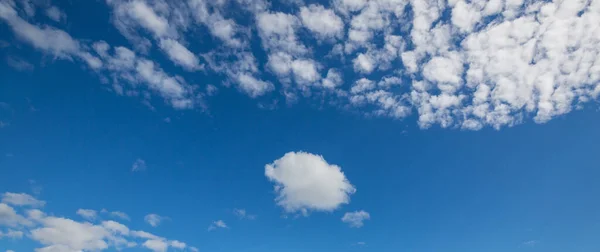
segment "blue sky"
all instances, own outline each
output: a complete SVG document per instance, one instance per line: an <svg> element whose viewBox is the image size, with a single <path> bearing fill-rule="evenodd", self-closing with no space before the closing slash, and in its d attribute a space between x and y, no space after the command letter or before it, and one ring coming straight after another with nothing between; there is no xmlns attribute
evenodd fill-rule
<svg viewBox="0 0 600 252"><path fill-rule="evenodd" d="M72 252L77 251L403 251L426 252L449 251L504 251L588 252L600 250L600 189L597 156L600 121L597 102L600 73L600 1L470 0L437 1L415 0L252 1L244 0L204 1L121 0L87 1L0 0L0 251Z"/></svg>

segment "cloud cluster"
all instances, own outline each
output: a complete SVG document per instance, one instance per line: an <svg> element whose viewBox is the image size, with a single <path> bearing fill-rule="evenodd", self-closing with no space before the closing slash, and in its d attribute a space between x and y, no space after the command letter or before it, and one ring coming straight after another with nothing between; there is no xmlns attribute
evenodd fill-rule
<svg viewBox="0 0 600 252"><path fill-rule="evenodd" d="M0 203L0 227L12 228L5 232L0 232L0 238L7 237L13 239L19 239L27 237L39 243L43 246L34 250L38 252L51 252L56 251L65 252L88 251L103 251L109 249L120 250L126 248L140 247L157 252L164 252L171 248L183 251L197 251L197 249L177 240L171 240L142 231L131 230L128 226L112 220L98 220L97 211L86 209L77 209L77 214L83 217L87 221L81 222L64 217L50 215L38 209L30 207L39 205L32 202L44 202L34 198L33 196L22 193L7 193L3 195L17 195L22 199L28 199L27 201L17 200L9 200L4 203Z"/></svg>
<svg viewBox="0 0 600 252"><path fill-rule="evenodd" d="M309 211L332 211L338 208L340 205L349 203L350 197L356 190L352 184L347 179L339 166L330 164L321 156L303 152L289 152L272 163L265 166L265 174L267 178L275 184L274 189L277 194L276 203L289 213L300 212L305 214Z"/></svg>
<svg viewBox="0 0 600 252"><path fill-rule="evenodd" d="M475 130L485 127L502 128L530 120L543 123L597 100L600 90L600 36L600 0L492 0L334 0L292 8L271 8L271 2L242 0L218 1L196 0L179 1L151 0L106 0L111 9L111 22L133 46L113 45L103 41L85 41L72 38L67 32L50 25L36 25L36 10L41 8L56 25L65 22L66 14L54 6L40 7L26 1L3 1L0 5L0 19L7 24L19 40L46 54L56 58L81 63L112 85L116 93L140 98L149 105L156 96L177 110L204 107L202 97L214 94L215 83L202 83L203 78L183 78L179 71L221 76L224 86L233 86L250 97L257 98L276 91L289 101L313 97L343 109L352 109L370 116L382 116L401 119L416 112L420 128L437 126ZM171 64L176 66L173 74L164 70L156 60L149 58L153 47L159 50ZM208 48L196 46L194 37L210 37L213 41ZM264 63L254 55L266 54ZM208 36L195 32L207 31Z"/></svg>

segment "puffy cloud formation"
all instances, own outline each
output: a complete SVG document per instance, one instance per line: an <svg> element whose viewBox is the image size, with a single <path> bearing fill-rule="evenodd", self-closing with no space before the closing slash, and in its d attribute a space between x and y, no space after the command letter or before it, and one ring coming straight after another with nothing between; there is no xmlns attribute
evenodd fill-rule
<svg viewBox="0 0 600 252"><path fill-rule="evenodd" d="M89 220L81 222L67 218L50 215L38 209L30 208L32 204L13 204L13 206L0 202L0 228L9 227L8 231L0 233L0 239L4 237L15 239L27 237L39 243L42 247L35 249L36 252L65 252L90 251L121 250L125 248L140 247L155 251L166 251L170 248L182 250L197 251L197 248L189 246L185 243L177 240L171 240L143 231L131 230L125 225L112 220L96 221L97 211L88 209L78 209L77 214ZM3 195L25 195L31 201L42 202L29 195L12 193L7 193Z"/></svg>
<svg viewBox="0 0 600 252"><path fill-rule="evenodd" d="M343 34L344 23L340 17L336 15L333 11L329 9L325 9L322 5L317 5L313 4L306 7L301 7L299 15L304 26L312 32L319 38L325 39L332 38L341 38Z"/></svg>
<svg viewBox="0 0 600 252"><path fill-rule="evenodd" d="M596 60L600 54L600 0L468 0L434 1L428 0L333 0L292 8L271 8L271 2L260 0L211 1L203 0L174 1L156 0L108 0L111 22L131 45L116 45L112 42L81 40L56 27L66 22L66 14L59 7L24 1L20 5L8 0L0 3L0 22L5 22L18 40L47 55L81 64L112 86L116 94L137 97L149 105L161 101L176 109L206 108L203 97L215 95L215 83L205 83L200 74L221 78L224 86L234 87L250 98L293 101L305 99L357 111L370 116L383 116L401 120L414 113L421 128L436 126L476 130L485 127L501 128L529 121L543 123L596 101L600 92L600 63ZM36 23L38 8L52 21L51 25ZM160 62L148 57L154 47L167 59ZM208 36L214 40L212 44L198 46L196 37ZM12 65L19 69L35 69L34 65L18 64L13 60ZM189 71L199 72L191 77Z"/></svg>
<svg viewBox="0 0 600 252"><path fill-rule="evenodd" d="M304 152L289 152L279 159L265 166L265 176L276 185L274 187L277 194L276 202L280 206L287 212L291 213L299 211L305 214L309 211L333 211L343 204L350 203L350 197L356 190L352 184L347 179L339 166L330 164L321 156Z"/></svg>
<svg viewBox="0 0 600 252"><path fill-rule="evenodd" d="M347 223L350 227L359 228L363 226L365 220L369 220L371 215L367 212L362 210L361 211L349 212L345 213L342 219L341 220L345 223Z"/></svg>

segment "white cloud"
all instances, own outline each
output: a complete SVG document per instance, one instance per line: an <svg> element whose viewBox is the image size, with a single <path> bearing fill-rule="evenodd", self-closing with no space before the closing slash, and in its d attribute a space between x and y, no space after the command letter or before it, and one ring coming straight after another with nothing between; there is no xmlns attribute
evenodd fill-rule
<svg viewBox="0 0 600 252"><path fill-rule="evenodd" d="M471 32L474 26L481 18L481 9L476 7L474 4L468 4L463 0L459 0L455 5L452 10L452 23L456 26L463 31L467 32Z"/></svg>
<svg viewBox="0 0 600 252"><path fill-rule="evenodd" d="M4 203L0 203L0 227L6 226L15 228L0 232L0 238L5 237L15 239L26 237L40 243L43 247L34 249L38 252L62 252L119 250L138 246L138 242L142 239L141 246L158 251L165 251L169 248L184 249L188 247L186 243L176 240L171 240L142 231L131 231L126 225L110 220L95 223L91 217L89 222L80 222L67 218L48 215L38 209L20 209L25 211L25 216L20 215L15 209ZM85 213L89 216L90 211L79 209L78 214ZM101 212L109 212L105 210Z"/></svg>
<svg viewBox="0 0 600 252"><path fill-rule="evenodd" d="M0 239L3 239L1 238L6 237L10 239L20 239L22 238L24 233L21 231L10 229L6 232L4 232L0 231Z"/></svg>
<svg viewBox="0 0 600 252"><path fill-rule="evenodd" d="M28 194L22 193L15 193L7 192L2 195L2 202L8 204L15 206L25 206L38 207L42 207L45 205L45 201L43 201L39 200L32 196Z"/></svg>
<svg viewBox="0 0 600 252"><path fill-rule="evenodd" d="M50 26L46 26L42 28L31 24L19 17L16 10L6 2L2 2L0 5L0 18L7 22L19 39L30 44L37 49L51 54L57 57L66 58L71 58L71 56L76 55L80 52L80 47L79 42L73 39L70 35L63 31Z"/></svg>
<svg viewBox="0 0 600 252"><path fill-rule="evenodd" d="M160 240L147 240L141 245L155 252L166 252L169 246L167 242L168 241Z"/></svg>
<svg viewBox="0 0 600 252"><path fill-rule="evenodd" d="M332 211L338 208L340 205L349 203L350 197L356 190L347 179L339 166L327 163L322 156L312 154L304 152L289 152L279 159L265 166L265 174L268 179L275 183L275 190L278 195L276 199L277 204L282 207L285 211L290 213L300 211L304 213L310 210L319 211Z"/></svg>
<svg viewBox="0 0 600 252"><path fill-rule="evenodd" d="M361 228L364 224L363 222L370 219L370 214L367 212L360 210L362 211L349 212L345 213L342 219L341 220L345 223L349 224L350 227Z"/></svg>
<svg viewBox="0 0 600 252"><path fill-rule="evenodd" d="M234 20L224 18L219 11L218 1L192 0L189 3L193 15L196 20L207 27L212 35L223 41L227 46L235 48L243 47L245 44L240 37L241 29L238 24L236 24ZM209 6L212 4L216 6Z"/></svg>
<svg viewBox="0 0 600 252"><path fill-rule="evenodd" d="M160 42L160 47L168 56L174 63L183 67L187 70L192 71L201 69L203 67L200 63L198 57L177 41L172 39L162 39Z"/></svg>
<svg viewBox="0 0 600 252"><path fill-rule="evenodd" d="M228 227L225 222L221 220L216 220L218 221L214 221L208 228L208 231L211 231L217 229L227 229Z"/></svg>
<svg viewBox="0 0 600 252"><path fill-rule="evenodd" d="M443 83L450 83L456 85L461 82L461 75L463 71L462 62L456 56L454 59L450 58L442 57L434 57L424 66L423 73L424 77L428 80L432 82Z"/></svg>
<svg viewBox="0 0 600 252"><path fill-rule="evenodd" d="M341 71L333 68L328 70L326 77L322 80L322 83L323 87L332 89L337 87L343 84L343 79Z"/></svg>
<svg viewBox="0 0 600 252"><path fill-rule="evenodd" d="M66 14L59 9L55 6L51 6L47 8L45 13L47 16L49 18L56 22L61 22L61 21L66 19Z"/></svg>
<svg viewBox="0 0 600 252"><path fill-rule="evenodd" d="M110 233L101 226L97 226L90 223L80 223L69 219L49 216L51 217L46 217L41 220L43 227L38 228L31 230L31 238L47 246L56 245L61 245L74 251L81 250L102 250L108 248L108 243L104 240Z"/></svg>
<svg viewBox="0 0 600 252"><path fill-rule="evenodd" d="M172 240L174 241L169 241L169 245L174 248L179 249L185 249L187 245L183 242L178 241L176 240Z"/></svg>
<svg viewBox="0 0 600 252"><path fill-rule="evenodd" d="M375 68L375 64L374 60L370 56L366 54L360 53L353 61L355 71L368 74L372 72Z"/></svg>
<svg viewBox="0 0 600 252"><path fill-rule="evenodd" d="M153 227L155 227L159 225L165 218L157 214L149 214L144 217L144 221Z"/></svg>
<svg viewBox="0 0 600 252"><path fill-rule="evenodd" d="M237 79L240 88L250 96L255 97L260 96L273 89L273 85L269 82L264 81L257 79L251 75L247 74L240 74Z"/></svg>
<svg viewBox="0 0 600 252"><path fill-rule="evenodd" d="M234 209L233 212L238 218L243 219L253 220L256 219L256 215L250 214L244 209Z"/></svg>
<svg viewBox="0 0 600 252"><path fill-rule="evenodd" d="M108 213L112 216L120 218L120 219L129 221L130 219L130 218L126 213L118 211L115 211Z"/></svg>
<svg viewBox="0 0 600 252"><path fill-rule="evenodd" d="M305 27L315 34L317 38L324 39L337 38L341 38L343 34L344 24L341 18L336 15L332 10L325 8L321 5L312 4L307 7L302 7L300 10L300 16L301 20Z"/></svg>
<svg viewBox="0 0 600 252"><path fill-rule="evenodd" d="M291 63L291 68L294 74L294 77L297 83L304 85L309 85L313 84L318 81L321 77L318 71L317 66L315 62L311 60L301 59L295 60Z"/></svg>
<svg viewBox="0 0 600 252"><path fill-rule="evenodd" d="M151 32L157 37L161 37L167 34L169 29L169 24L167 20L163 17L159 16L152 8L142 1L133 1L128 3L127 3L125 7L128 15L137 21L139 25Z"/></svg>
<svg viewBox="0 0 600 252"><path fill-rule="evenodd" d="M97 218L97 211L89 209L78 209L76 213L82 217L87 220L93 220Z"/></svg>
<svg viewBox="0 0 600 252"><path fill-rule="evenodd" d="M142 171L146 170L146 164L145 160L139 158L137 159L136 159L132 165L131 171L133 172Z"/></svg>
<svg viewBox="0 0 600 252"><path fill-rule="evenodd" d="M374 89L376 87L375 82L365 78L361 78L354 83L351 89L351 93L362 93L362 92Z"/></svg>
<svg viewBox="0 0 600 252"><path fill-rule="evenodd" d="M281 12L269 13L264 12L257 15L257 25L262 42L265 49L273 51L282 51L294 55L299 55L307 53L307 48L298 41L295 30L301 24L295 16Z"/></svg>
<svg viewBox="0 0 600 252"><path fill-rule="evenodd" d="M112 47L106 43L75 39L63 30L34 21L37 8L55 20L65 21L60 12L48 5L38 7L31 1L0 2L0 19L14 34L17 40L29 45L46 56L81 63L111 85L116 94L139 97L149 106L152 93L175 109L204 108L205 86L190 85L184 77L168 73L169 67L162 68L148 56L154 44L175 64L187 70L200 70L204 61L214 72L225 75L224 84L233 86L249 96L258 97L270 92L292 100L317 94L330 104L356 110L367 115L403 118L415 111L421 128L435 126L476 130L488 126L497 128L515 125L530 120L542 123L596 101L600 92L599 40L593 35L600 25L594 21L600 18L599 1L571 1L473 0L434 1L426 0L334 0L329 3L293 6L297 13L286 12L264 1L239 0L235 1L132 1L110 0L108 4L113 10L111 17L113 24L135 47L136 52L124 47ZM198 31L206 31L217 40L215 48L202 47L202 60L187 47L199 37ZM319 56L326 38L337 41L327 58ZM356 83L367 73L374 85L342 85L343 81ZM266 69L278 78L277 84L262 72ZM244 15L254 22L237 23L238 17ZM261 42L264 52L254 52L257 42ZM324 87L336 90L330 93L312 89ZM345 79L341 80L341 72L353 68L354 73L344 74ZM263 64L263 53L268 55L267 65ZM32 69L30 65L20 64L22 69ZM304 36L316 36L318 43ZM406 15L405 6L410 6L410 15Z"/></svg>

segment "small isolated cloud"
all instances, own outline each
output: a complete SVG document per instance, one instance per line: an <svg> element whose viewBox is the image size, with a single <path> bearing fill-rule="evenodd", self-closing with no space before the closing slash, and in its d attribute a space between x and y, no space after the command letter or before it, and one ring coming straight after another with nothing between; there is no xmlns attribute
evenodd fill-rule
<svg viewBox="0 0 600 252"><path fill-rule="evenodd" d="M156 227L166 218L157 214L149 214L144 217L145 222L146 222L153 227Z"/></svg>
<svg viewBox="0 0 600 252"><path fill-rule="evenodd" d="M132 166L132 167L131 171L133 172L142 171L146 170L146 164L145 160L139 158L137 159L136 159Z"/></svg>
<svg viewBox="0 0 600 252"><path fill-rule="evenodd" d="M339 166L328 163L322 156L304 152L289 152L279 159L265 166L265 174L268 179L276 184L274 187L277 194L276 203L284 209L287 213L301 212L305 215L309 210L318 211L332 211L338 208L342 204L347 204L350 200L350 195L356 191L354 186L347 179Z"/></svg>
<svg viewBox="0 0 600 252"><path fill-rule="evenodd" d="M256 219L256 215L249 214L245 209L234 209L233 212L238 218L243 219L253 220Z"/></svg>
<svg viewBox="0 0 600 252"><path fill-rule="evenodd" d="M2 195L2 202L10 205L19 206L44 207L45 203L45 202L37 199L32 196L28 194L22 193L15 193L7 192Z"/></svg>
<svg viewBox="0 0 600 252"><path fill-rule="evenodd" d="M368 212L364 211L360 210L362 211L349 212L345 213L342 219L341 218L342 222L349 224L350 227L359 228L363 226L364 224L364 220L368 220L370 219L370 215Z"/></svg>
<svg viewBox="0 0 600 252"><path fill-rule="evenodd" d="M364 242L360 241L362 242L358 242L354 245L359 246L366 246L367 245L366 242Z"/></svg>
<svg viewBox="0 0 600 252"><path fill-rule="evenodd" d="M214 221L208 228L208 231L211 231L217 229L224 229L228 228L228 227L225 222L221 220L216 220L218 221Z"/></svg>
<svg viewBox="0 0 600 252"><path fill-rule="evenodd" d="M522 243L523 246L530 247L534 247L539 244L539 241L537 240L528 240L530 241L526 241Z"/></svg>
<svg viewBox="0 0 600 252"><path fill-rule="evenodd" d="M77 214L81 216L83 218L87 220L95 220L97 217L97 211L89 209L78 209L76 213Z"/></svg>

